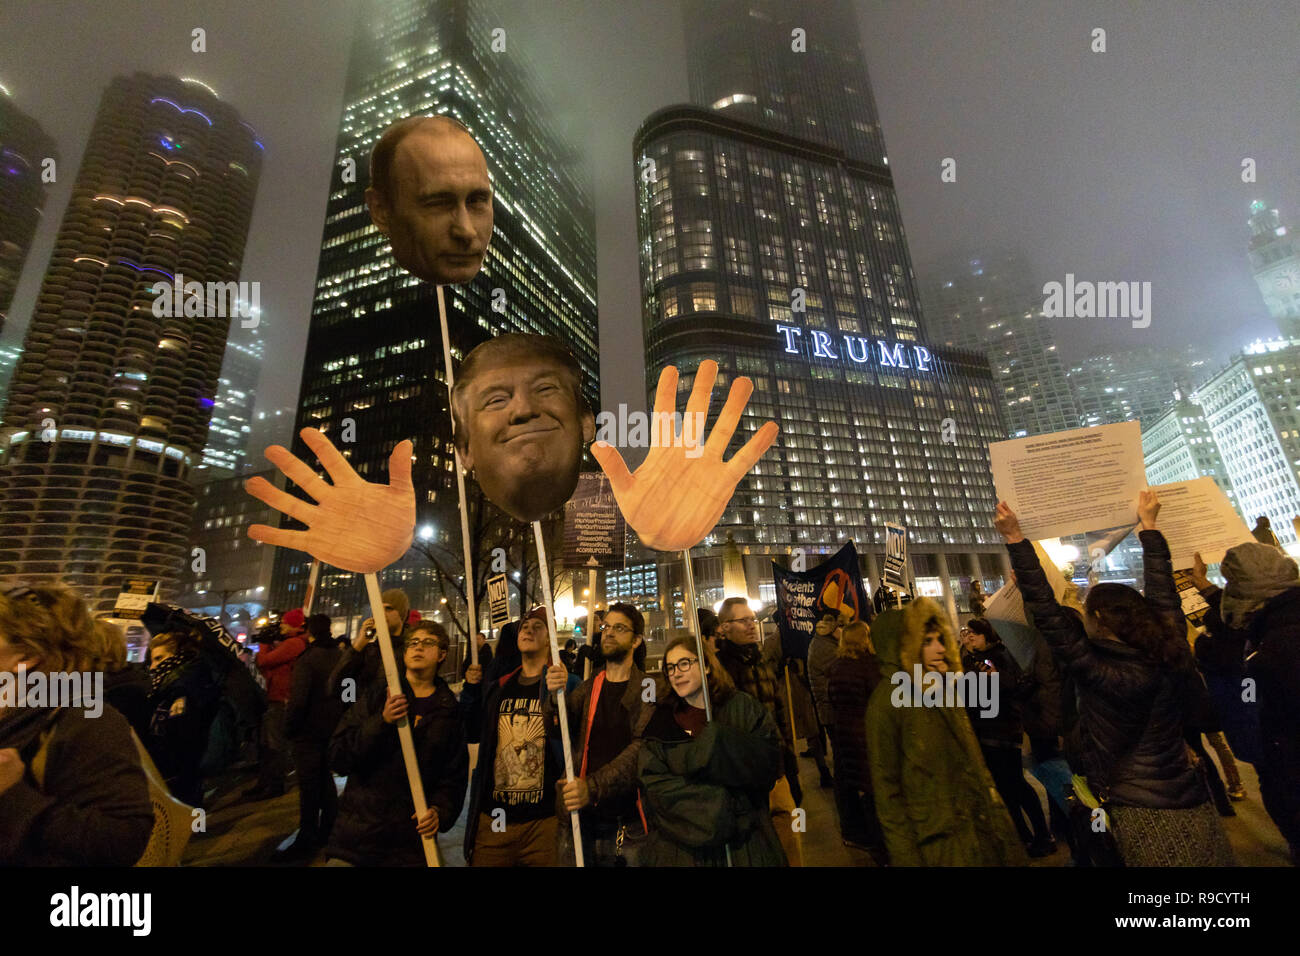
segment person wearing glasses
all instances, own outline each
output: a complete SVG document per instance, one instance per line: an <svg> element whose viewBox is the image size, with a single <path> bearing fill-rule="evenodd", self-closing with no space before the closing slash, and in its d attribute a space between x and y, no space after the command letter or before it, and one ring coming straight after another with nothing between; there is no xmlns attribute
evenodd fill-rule
<svg viewBox="0 0 1300 956"><path fill-rule="evenodd" d="M422 840L453 827L462 809L468 781L468 750L455 696L438 673L449 647L449 635L439 623L423 620L408 632L404 645L401 694L391 695L383 681L368 687L365 697L347 711L333 737L329 754L333 771L348 778L326 849L330 865L425 867ZM403 717L409 719L428 808L424 816L417 819L396 726Z"/></svg>
<svg viewBox="0 0 1300 956"><path fill-rule="evenodd" d="M0 694L0 866L132 866L145 851L155 821L144 772L126 718L99 700L80 700L81 706L11 706ZM94 671L99 650L93 622L82 600L70 589L54 586L18 586L0 590L0 673L29 684L33 677Z"/></svg>
<svg viewBox="0 0 1300 956"><path fill-rule="evenodd" d="M795 866L802 866L801 838L789 827L790 813L803 802L798 777L798 765L793 746L792 731L784 683L779 669L780 661L762 653L756 616L745 597L730 597L724 601L718 612L721 637L717 658L737 688L753 697L766 707L773 718L782 741L784 774L775 782L771 795L771 810L789 862Z"/></svg>
<svg viewBox="0 0 1300 956"><path fill-rule="evenodd" d="M640 737L662 692L657 680L647 676L634 660L636 649L644 645L645 618L634 605L616 602L609 607L599 631L599 650L604 667L576 688L566 699L576 780L561 783L557 811L560 863L574 863L572 828L566 823L569 812L579 811L584 844L584 861L587 866L637 866L637 851L647 832L637 792L637 759L641 744ZM564 687L568 674L563 666L550 666L547 675L548 696L542 707L549 727L559 728L554 693Z"/></svg>
<svg viewBox="0 0 1300 956"><path fill-rule="evenodd" d="M695 637L685 636L670 641L664 656L664 671L672 691L659 703L645 729L638 759L638 772L649 833L640 856L642 866L727 866L752 867L787 865L786 856L769 812L769 793L782 774L781 738L769 711L751 695L739 690L706 644L702 662ZM706 720L704 681L707 677L713 720Z"/></svg>

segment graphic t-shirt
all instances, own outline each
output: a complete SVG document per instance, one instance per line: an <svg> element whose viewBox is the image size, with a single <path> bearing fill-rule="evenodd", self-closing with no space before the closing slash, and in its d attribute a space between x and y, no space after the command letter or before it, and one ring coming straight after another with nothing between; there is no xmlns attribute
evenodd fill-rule
<svg viewBox="0 0 1300 956"><path fill-rule="evenodd" d="M507 823L528 822L555 814L555 786L561 775L547 740L539 687L541 675L526 679L520 672L502 688L498 712L498 736L494 765L494 785L487 812L500 808L505 810Z"/></svg>
<svg viewBox="0 0 1300 956"><path fill-rule="evenodd" d="M621 702L627 687L627 681L618 682L604 681L597 704L588 744L587 772L588 776L614 759L632 742L632 730L628 714ZM621 817L627 822L636 815L635 789L615 797L604 798L590 811L590 815L600 822L614 823Z"/></svg>

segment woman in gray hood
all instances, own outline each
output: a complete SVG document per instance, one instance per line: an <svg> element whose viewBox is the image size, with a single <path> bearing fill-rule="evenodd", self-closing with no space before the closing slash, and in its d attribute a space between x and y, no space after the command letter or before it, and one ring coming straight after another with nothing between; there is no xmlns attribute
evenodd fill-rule
<svg viewBox="0 0 1300 956"><path fill-rule="evenodd" d="M1300 862L1300 573L1296 561L1275 547L1254 541L1230 548L1219 568L1228 585L1222 590L1208 586L1200 590L1217 614L1207 615L1208 636L1217 641L1237 640L1243 646L1247 678L1253 681L1254 699L1259 709L1260 755L1256 764L1264 805L1290 846L1293 865ZM1249 700L1249 686L1243 688L1243 699Z"/></svg>

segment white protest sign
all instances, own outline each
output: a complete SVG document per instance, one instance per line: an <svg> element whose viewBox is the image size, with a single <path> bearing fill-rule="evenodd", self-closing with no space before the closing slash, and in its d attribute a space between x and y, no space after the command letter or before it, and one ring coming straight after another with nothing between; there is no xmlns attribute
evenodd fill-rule
<svg viewBox="0 0 1300 956"><path fill-rule="evenodd" d="M1135 524L1138 494L1147 487L1139 422L1133 421L992 443L989 447L992 472L998 496L1017 514L1024 536L1037 540Z"/></svg>
<svg viewBox="0 0 1300 956"><path fill-rule="evenodd" d="M1192 480L1153 486L1161 504L1156 525L1168 542L1174 568L1192 568L1195 554L1199 552L1207 565L1221 562L1227 550L1235 545L1255 540L1245 522L1212 477L1201 477Z"/></svg>

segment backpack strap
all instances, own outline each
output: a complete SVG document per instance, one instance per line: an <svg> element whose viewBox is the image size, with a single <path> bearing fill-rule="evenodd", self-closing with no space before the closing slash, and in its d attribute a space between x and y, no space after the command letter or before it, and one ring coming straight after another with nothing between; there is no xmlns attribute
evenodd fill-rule
<svg viewBox="0 0 1300 956"><path fill-rule="evenodd" d="M588 705L585 723L583 745L579 776L585 778L587 773L588 755L590 732L594 719L594 715L597 703L605 678L605 673L603 670L596 675L594 682L590 700Z"/></svg>

